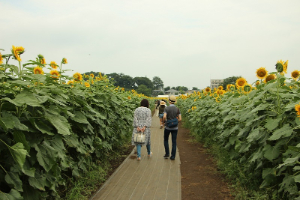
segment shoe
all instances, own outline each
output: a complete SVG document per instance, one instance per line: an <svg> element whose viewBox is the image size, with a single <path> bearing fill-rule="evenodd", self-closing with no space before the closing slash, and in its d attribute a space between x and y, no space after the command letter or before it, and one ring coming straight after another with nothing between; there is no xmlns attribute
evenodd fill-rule
<svg viewBox="0 0 300 200"><path fill-rule="evenodd" d="M169 155L164 155L164 158L167 159L169 158Z"/></svg>
<svg viewBox="0 0 300 200"><path fill-rule="evenodd" d="M138 156L137 161L140 161L142 159L139 157Z"/></svg>
<svg viewBox="0 0 300 200"><path fill-rule="evenodd" d="M151 152L152 153L148 154L148 158L152 157L153 153Z"/></svg>
<svg viewBox="0 0 300 200"><path fill-rule="evenodd" d="M170 158L171 160L175 160L175 157L171 156Z"/></svg>

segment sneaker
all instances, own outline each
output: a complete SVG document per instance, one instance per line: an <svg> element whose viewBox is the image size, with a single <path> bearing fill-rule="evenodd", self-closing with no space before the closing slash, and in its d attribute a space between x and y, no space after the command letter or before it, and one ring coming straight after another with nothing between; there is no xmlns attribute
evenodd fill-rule
<svg viewBox="0 0 300 200"><path fill-rule="evenodd" d="M175 157L171 156L170 158L171 160L175 160Z"/></svg>
<svg viewBox="0 0 300 200"><path fill-rule="evenodd" d="M138 156L137 161L140 161L142 159L139 157Z"/></svg>
<svg viewBox="0 0 300 200"><path fill-rule="evenodd" d="M164 158L167 159L169 158L169 155L164 155Z"/></svg>
<svg viewBox="0 0 300 200"><path fill-rule="evenodd" d="M148 154L148 157L152 157L153 153L151 152L152 153Z"/></svg>

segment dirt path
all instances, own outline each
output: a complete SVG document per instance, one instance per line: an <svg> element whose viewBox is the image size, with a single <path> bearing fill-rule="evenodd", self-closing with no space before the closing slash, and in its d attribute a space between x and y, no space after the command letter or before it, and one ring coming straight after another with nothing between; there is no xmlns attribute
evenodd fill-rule
<svg viewBox="0 0 300 200"><path fill-rule="evenodd" d="M202 145L197 142L193 142L193 139L188 129L182 127L181 123L180 125L177 138L177 143L181 160L181 175L182 177L181 182L182 196L182 200L231 200L235 198L230 195L230 193L227 185L224 181L224 176L220 174L217 170L216 164L213 161L211 155L207 154L207 150Z"/></svg>

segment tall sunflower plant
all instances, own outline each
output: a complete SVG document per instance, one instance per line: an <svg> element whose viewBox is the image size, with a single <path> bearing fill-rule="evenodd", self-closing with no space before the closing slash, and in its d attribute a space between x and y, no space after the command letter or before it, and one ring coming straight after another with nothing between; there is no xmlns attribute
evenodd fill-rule
<svg viewBox="0 0 300 200"><path fill-rule="evenodd" d="M65 70L60 70L55 61L48 62L42 55L38 55L36 59L24 64L19 68L8 63L13 59L21 60L21 52L24 48L14 48L14 54L1 54L0 75L0 88L1 92L0 105L0 199L42 199L46 198L59 199L68 184L66 177L74 178L82 176L92 167L96 166L96 162L102 163L115 153L124 143L131 139L133 111L143 98L151 99L135 92L125 91L120 88L116 89L106 78L100 75L83 82L81 73L75 73L72 77L68 77L69 83L63 84L68 78L62 74ZM62 59L61 66L67 63L66 59Z"/></svg>
<svg viewBox="0 0 300 200"><path fill-rule="evenodd" d="M239 180L242 185L250 190L255 190L265 194L271 199L290 199L299 198L300 168L299 162L300 154L300 121L298 116L300 116L300 94L299 83L294 78L299 78L297 72L291 82L285 75L287 67L287 62L281 62L284 68L277 67L279 71L268 73L262 69L257 70L256 74L259 75L261 81L256 86L256 88L247 92L246 86L250 89L246 80L240 80L236 82L237 90L234 92L227 92L220 96L221 100L217 101L214 96L206 95L205 98L183 97L179 97L177 103L181 110L185 122L190 127L193 134L208 145L218 145L222 153L227 152L228 159L230 159L230 164L226 164L227 169L224 171L234 171L235 178Z"/></svg>

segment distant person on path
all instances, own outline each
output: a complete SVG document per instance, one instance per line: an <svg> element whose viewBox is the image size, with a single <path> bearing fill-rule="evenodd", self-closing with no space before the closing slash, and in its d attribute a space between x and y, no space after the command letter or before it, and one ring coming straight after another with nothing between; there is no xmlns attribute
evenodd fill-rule
<svg viewBox="0 0 300 200"><path fill-rule="evenodd" d="M159 113L160 125L160 129L162 129L164 125L163 120L164 112L166 105L165 101L161 101L160 104L159 109Z"/></svg>
<svg viewBox="0 0 300 200"><path fill-rule="evenodd" d="M162 101L158 100L157 101L156 109L158 109L159 105L160 107L160 102Z"/></svg>
<svg viewBox="0 0 300 200"><path fill-rule="evenodd" d="M140 107L136 108L134 112L133 126L134 128L132 136L132 145L136 145L137 151L137 159L138 161L141 160L141 146L145 144L147 149L148 155L149 158L152 154L151 150L150 129L152 120L151 111L149 108L149 103L147 99L143 99L140 104ZM145 135L145 143L143 144L134 142L134 133L138 133L136 132L143 132Z"/></svg>
<svg viewBox="0 0 300 200"><path fill-rule="evenodd" d="M165 153L164 158L169 158L170 154L169 149L169 145L168 141L170 133L171 133L172 139L172 148L170 160L175 160L176 152L176 145L178 129L178 125L174 127L169 127L168 128L167 123L166 124L164 131L164 141ZM177 118L178 122L182 121L181 120L181 114L179 108L178 108L174 105L176 101L176 97L174 95L170 95L172 96L169 96L169 104L171 104L167 107L166 107L164 111L163 122L167 122L169 119L170 120Z"/></svg>

